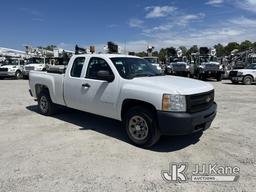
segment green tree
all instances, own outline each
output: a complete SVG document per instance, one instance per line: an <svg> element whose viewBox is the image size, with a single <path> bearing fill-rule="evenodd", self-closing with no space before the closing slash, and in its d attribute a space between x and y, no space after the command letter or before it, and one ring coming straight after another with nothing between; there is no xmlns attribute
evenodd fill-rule
<svg viewBox="0 0 256 192"><path fill-rule="evenodd" d="M219 43L220 44L215 45L214 48L216 49L216 53L217 57L220 57L225 56L225 50L223 45Z"/></svg>
<svg viewBox="0 0 256 192"><path fill-rule="evenodd" d="M166 53L168 58L169 57L175 54L176 50L176 48L172 47L168 47L170 48L166 48Z"/></svg>
<svg viewBox="0 0 256 192"><path fill-rule="evenodd" d="M162 48L161 48L159 52L159 59L160 61L165 63L166 61L166 49Z"/></svg>
<svg viewBox="0 0 256 192"><path fill-rule="evenodd" d="M158 51L154 51L152 54L153 57L159 57L159 55Z"/></svg>
<svg viewBox="0 0 256 192"><path fill-rule="evenodd" d="M253 44L248 40L246 40L240 44L239 49L241 51L243 51L248 50L248 49L253 47Z"/></svg>
<svg viewBox="0 0 256 192"><path fill-rule="evenodd" d="M236 42L230 42L230 44L229 42L227 46L225 46L224 50L225 48L225 53L226 55L230 55L233 50L235 49L239 49L239 44Z"/></svg>
<svg viewBox="0 0 256 192"><path fill-rule="evenodd" d="M256 43L255 41L252 45L253 48L256 49Z"/></svg>
<svg viewBox="0 0 256 192"><path fill-rule="evenodd" d="M41 49L45 49L51 51L52 51L56 48L58 47L55 45L49 45L45 47L40 46L37 48Z"/></svg>
<svg viewBox="0 0 256 192"><path fill-rule="evenodd" d="M136 56L141 57L146 57L147 55L147 53L143 51L144 52L140 52L136 53Z"/></svg>
<svg viewBox="0 0 256 192"><path fill-rule="evenodd" d="M188 49L184 46L180 46L179 49L181 49L184 56L185 54L186 56Z"/></svg>
<svg viewBox="0 0 256 192"><path fill-rule="evenodd" d="M190 58L190 56L192 53L196 53L199 52L198 46L197 45L193 45L190 49L189 48L186 54L187 57Z"/></svg>

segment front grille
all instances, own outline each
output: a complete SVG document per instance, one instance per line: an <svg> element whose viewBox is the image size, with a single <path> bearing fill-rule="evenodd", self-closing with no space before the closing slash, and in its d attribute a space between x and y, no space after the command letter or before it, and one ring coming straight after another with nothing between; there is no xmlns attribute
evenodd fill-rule
<svg viewBox="0 0 256 192"><path fill-rule="evenodd" d="M173 70L176 71L185 71L186 69L186 65L180 64L174 64L173 66Z"/></svg>
<svg viewBox="0 0 256 192"><path fill-rule="evenodd" d="M34 67L32 66L28 66L26 67L25 68L26 71L34 70Z"/></svg>
<svg viewBox="0 0 256 192"><path fill-rule="evenodd" d="M7 72L8 70L8 68L0 68L0 71L3 72Z"/></svg>
<svg viewBox="0 0 256 192"><path fill-rule="evenodd" d="M208 109L213 105L214 101L214 90L211 90L213 91L197 94L193 95L189 95L186 97L187 103L187 110L189 113L193 113L203 111Z"/></svg>
<svg viewBox="0 0 256 192"><path fill-rule="evenodd" d="M206 64L205 67L206 70L216 71L219 70L219 66L215 64Z"/></svg>
<svg viewBox="0 0 256 192"><path fill-rule="evenodd" d="M237 71L230 71L229 76L232 77L236 77L237 75Z"/></svg>

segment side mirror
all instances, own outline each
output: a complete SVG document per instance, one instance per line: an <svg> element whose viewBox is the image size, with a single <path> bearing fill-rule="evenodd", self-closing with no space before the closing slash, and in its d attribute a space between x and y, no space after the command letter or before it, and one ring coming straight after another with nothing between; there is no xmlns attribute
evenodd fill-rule
<svg viewBox="0 0 256 192"><path fill-rule="evenodd" d="M105 70L100 70L102 71L98 71L97 74L99 80L103 80L109 82L113 82L115 77L114 76L113 74L110 74L110 72Z"/></svg>

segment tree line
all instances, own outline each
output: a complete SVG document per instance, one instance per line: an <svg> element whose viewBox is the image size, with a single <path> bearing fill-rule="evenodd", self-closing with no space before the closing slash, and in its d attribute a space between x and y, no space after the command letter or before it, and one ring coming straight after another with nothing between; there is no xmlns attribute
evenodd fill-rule
<svg viewBox="0 0 256 192"><path fill-rule="evenodd" d="M220 43L213 46L216 50L216 55L217 57L221 57L230 55L232 51L236 49L240 51L244 51L249 49L251 48L256 49L256 42L254 42L254 43L248 40L246 40L240 43L240 44L236 42L231 42L224 46L225 45L220 44ZM176 49L173 47L169 47L167 48L162 48L158 51L153 51L152 55L156 57L159 57L160 61L166 62L166 57L168 57L168 50L172 49ZM199 47L196 45L191 46L193 47L188 48L184 46L180 46L179 49L181 49L184 55L189 56L192 54L190 53L194 53L199 51ZM45 47L39 47L37 48L42 48L53 51L53 50L58 47L55 45L49 45ZM147 52L145 51L141 51L143 52L138 52L134 54L138 56L141 57L145 57L147 56Z"/></svg>
<svg viewBox="0 0 256 192"><path fill-rule="evenodd" d="M220 43L213 46L216 50L216 55L217 57L221 57L230 55L232 51L236 49L239 51L243 51L247 50L251 48L256 49L256 42L254 42L254 43L248 40L246 40L240 43L240 44L236 42L231 42L224 46L225 45L220 44ZM158 51L155 51L151 54L154 55L152 56L159 57L160 61L164 61L163 62L166 60L166 56L168 56L168 49L172 49L175 47L169 47L167 48L161 48L158 53ZM199 51L199 47L196 45L191 46L193 47L188 48L184 46L180 46L179 49L181 49L184 55L188 56L192 54L190 53L194 53ZM142 57L146 57L147 55L148 54L144 51L136 53L136 55Z"/></svg>

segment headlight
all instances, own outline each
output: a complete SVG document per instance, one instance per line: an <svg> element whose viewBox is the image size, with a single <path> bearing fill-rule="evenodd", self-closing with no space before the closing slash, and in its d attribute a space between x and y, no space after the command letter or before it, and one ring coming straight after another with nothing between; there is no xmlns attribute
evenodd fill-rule
<svg viewBox="0 0 256 192"><path fill-rule="evenodd" d="M162 104L162 110L165 111L182 112L186 112L186 100L185 96L181 95L173 95L165 94L163 95Z"/></svg>

